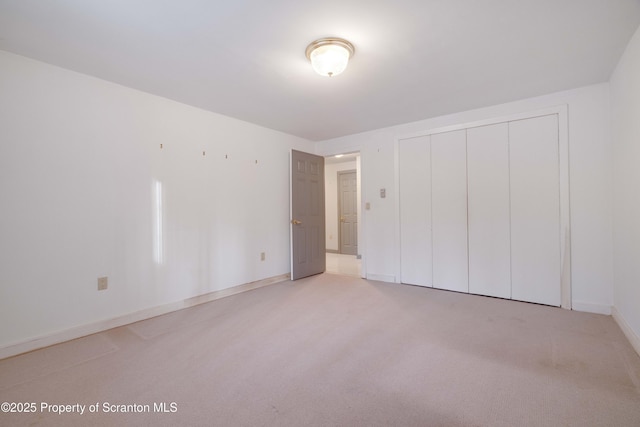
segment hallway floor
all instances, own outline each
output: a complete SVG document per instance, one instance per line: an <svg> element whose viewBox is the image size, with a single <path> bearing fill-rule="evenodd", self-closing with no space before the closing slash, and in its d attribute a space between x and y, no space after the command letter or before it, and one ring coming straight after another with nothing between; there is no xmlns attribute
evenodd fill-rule
<svg viewBox="0 0 640 427"><path fill-rule="evenodd" d="M326 272L349 276L361 277L361 259L357 259L356 255L348 255L332 253L326 253Z"/></svg>

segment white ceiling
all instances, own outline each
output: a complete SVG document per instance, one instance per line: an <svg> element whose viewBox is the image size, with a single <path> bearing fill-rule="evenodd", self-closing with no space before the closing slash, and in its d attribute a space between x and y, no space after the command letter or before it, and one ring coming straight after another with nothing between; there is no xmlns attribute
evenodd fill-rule
<svg viewBox="0 0 640 427"><path fill-rule="evenodd" d="M325 0L321 1L285 0L0 0L0 49L9 51L198 107L313 140L320 140L606 81L640 21L640 0ZM308 43L323 36L338 36L352 41L357 51L346 72L330 79L314 74L303 52Z"/></svg>

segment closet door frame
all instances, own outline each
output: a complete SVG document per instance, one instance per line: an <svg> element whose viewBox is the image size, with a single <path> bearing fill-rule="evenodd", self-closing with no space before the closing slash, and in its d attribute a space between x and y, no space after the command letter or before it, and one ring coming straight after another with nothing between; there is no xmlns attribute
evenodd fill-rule
<svg viewBox="0 0 640 427"><path fill-rule="evenodd" d="M559 238L560 250L561 282L561 308L572 309L571 286L571 245L569 167L568 111L567 104L537 110L475 121L434 128L395 137L395 190L397 195L395 202L395 210L396 236L395 243L396 265L401 266L400 231L400 197L398 148L400 140L419 137L495 124L556 114L558 118L559 171L560 215L560 233ZM400 283L401 271L395 271L396 283Z"/></svg>

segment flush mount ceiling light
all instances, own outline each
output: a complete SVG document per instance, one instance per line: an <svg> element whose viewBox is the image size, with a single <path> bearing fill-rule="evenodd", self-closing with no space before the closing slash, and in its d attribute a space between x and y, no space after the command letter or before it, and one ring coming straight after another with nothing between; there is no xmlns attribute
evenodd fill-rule
<svg viewBox="0 0 640 427"><path fill-rule="evenodd" d="M318 74L330 77L335 76L343 72L346 68L349 60L355 53L355 48L349 41L339 38L324 38L312 42L306 49L306 56L311 62L313 68Z"/></svg>

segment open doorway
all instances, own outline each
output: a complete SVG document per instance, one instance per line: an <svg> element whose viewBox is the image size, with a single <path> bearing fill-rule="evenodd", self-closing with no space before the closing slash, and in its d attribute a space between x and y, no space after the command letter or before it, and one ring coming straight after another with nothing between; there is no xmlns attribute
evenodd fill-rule
<svg viewBox="0 0 640 427"><path fill-rule="evenodd" d="M361 199L360 154L356 152L325 157L325 191L326 245L327 252L326 265L326 272L362 277L361 234Z"/></svg>

